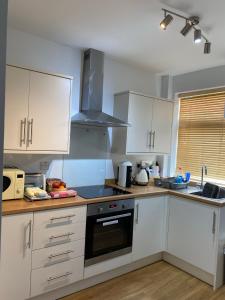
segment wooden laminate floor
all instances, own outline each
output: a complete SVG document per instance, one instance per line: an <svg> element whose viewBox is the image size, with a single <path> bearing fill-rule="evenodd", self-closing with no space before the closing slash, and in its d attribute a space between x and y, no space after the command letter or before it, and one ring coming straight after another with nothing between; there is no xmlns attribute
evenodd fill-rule
<svg viewBox="0 0 225 300"><path fill-rule="evenodd" d="M225 300L225 287L213 292L212 287L188 274L165 262L159 262L154 264L113 279L69 296L60 300L85 300L89 299L94 300Z"/></svg>

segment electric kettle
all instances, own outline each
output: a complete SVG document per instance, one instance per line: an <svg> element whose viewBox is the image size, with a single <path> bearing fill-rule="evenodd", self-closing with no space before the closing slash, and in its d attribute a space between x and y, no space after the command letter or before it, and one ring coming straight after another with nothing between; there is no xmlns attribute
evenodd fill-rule
<svg viewBox="0 0 225 300"><path fill-rule="evenodd" d="M149 181L149 174L145 168L141 168L137 174L135 178L135 180L136 184L141 185L147 185Z"/></svg>

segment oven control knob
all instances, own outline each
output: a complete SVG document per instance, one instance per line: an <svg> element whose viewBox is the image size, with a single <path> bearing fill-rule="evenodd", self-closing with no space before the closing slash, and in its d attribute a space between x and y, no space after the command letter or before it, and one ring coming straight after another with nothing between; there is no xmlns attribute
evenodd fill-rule
<svg viewBox="0 0 225 300"><path fill-rule="evenodd" d="M103 208L101 207L99 207L98 210L99 213L102 213L103 212Z"/></svg>

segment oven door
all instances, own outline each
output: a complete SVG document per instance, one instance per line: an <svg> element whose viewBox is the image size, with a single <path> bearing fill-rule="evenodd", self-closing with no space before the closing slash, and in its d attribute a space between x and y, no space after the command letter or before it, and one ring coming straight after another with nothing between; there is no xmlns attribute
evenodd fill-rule
<svg viewBox="0 0 225 300"><path fill-rule="evenodd" d="M133 217L134 209L126 210L121 212L117 212L100 215L90 216L87 217L86 234L85 259L85 266L91 265L104 260L108 259L128 253L132 251L133 225Z"/></svg>

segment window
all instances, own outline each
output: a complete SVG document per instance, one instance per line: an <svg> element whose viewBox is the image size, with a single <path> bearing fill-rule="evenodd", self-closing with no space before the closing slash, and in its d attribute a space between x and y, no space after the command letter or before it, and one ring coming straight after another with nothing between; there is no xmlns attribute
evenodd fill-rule
<svg viewBox="0 0 225 300"><path fill-rule="evenodd" d="M198 94L181 95L180 100L180 112L178 138L177 161L177 168L182 167L183 172L190 171L193 178L200 178L201 170L202 165L206 165L208 169L208 180L213 179L216 181L225 183L225 120L224 116L225 102L225 89L211 92L202 92Z"/></svg>

